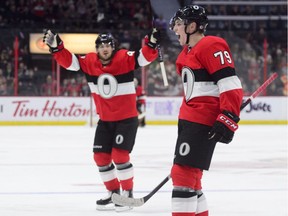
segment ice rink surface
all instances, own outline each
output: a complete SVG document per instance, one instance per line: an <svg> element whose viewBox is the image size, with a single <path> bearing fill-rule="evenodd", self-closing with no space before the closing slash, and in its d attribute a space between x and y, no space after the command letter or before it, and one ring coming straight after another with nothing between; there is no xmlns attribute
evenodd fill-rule
<svg viewBox="0 0 288 216"><path fill-rule="evenodd" d="M57 127L35 126L22 127L12 126L10 127L0 127L0 216L111 216L115 215L152 216L171 216L171 180L143 206L135 208L131 211L121 213L96 211L95 201L107 195L103 186L96 166L93 160L92 148L95 128L86 127ZM287 125L277 126L241 125L232 143L228 145L217 143L210 171L204 173L203 182L203 190L207 198L211 216L287 216L287 158L288 134ZM130 158L135 170L135 179L134 196L138 198L146 195L169 174L172 163L177 130L176 126L148 126L139 129L136 144Z"/></svg>

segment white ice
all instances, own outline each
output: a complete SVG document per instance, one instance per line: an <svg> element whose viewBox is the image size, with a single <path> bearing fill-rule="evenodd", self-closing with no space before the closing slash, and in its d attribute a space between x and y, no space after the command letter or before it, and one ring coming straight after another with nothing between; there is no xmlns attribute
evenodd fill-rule
<svg viewBox="0 0 288 216"><path fill-rule="evenodd" d="M0 130L0 216L101 216L126 215L141 216L145 215L156 216L171 216L171 180L143 206L135 208L131 211L122 213L110 212L101 212L96 210L95 201L107 195L92 157L92 146L95 128L86 127L53 127L39 126L41 127L24 126L20 127L14 126L8 127L2 126ZM277 126L241 125L230 145L217 144L210 171L204 172L203 183L203 190L208 201L211 216L287 216L287 158L288 134L287 125ZM135 178L134 197L144 197L169 174L172 162L177 131L176 126L148 126L139 129L135 147L130 157L135 169Z"/></svg>

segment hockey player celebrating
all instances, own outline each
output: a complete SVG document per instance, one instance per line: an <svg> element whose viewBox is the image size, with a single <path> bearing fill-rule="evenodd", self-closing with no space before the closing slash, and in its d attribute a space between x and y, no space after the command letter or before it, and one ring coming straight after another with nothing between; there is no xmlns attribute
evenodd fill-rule
<svg viewBox="0 0 288 216"><path fill-rule="evenodd" d="M172 216L208 216L208 209L205 197L201 190L201 182L203 171L209 169L214 149L217 142L228 143L232 141L234 134L238 127L240 108L243 96L241 84L235 72L233 59L229 47L224 39L217 37L204 35L208 22L207 16L204 8L197 5L190 5L179 9L172 18L170 22L171 29L177 34L180 45L184 46L176 61L177 72L181 75L184 86L184 98L179 112L178 129L178 136L176 144L174 162L171 171L171 177L173 182L172 201Z"/></svg>
<svg viewBox="0 0 288 216"><path fill-rule="evenodd" d="M114 192L120 194L122 188L122 195L129 197L133 197L133 166L130 160L130 154L133 148L138 126L138 115L136 107L136 94L134 84L134 75L133 71L138 67L147 65L157 58L158 53L156 49L160 39L160 33L155 28L145 38L145 43L139 51L130 51L123 49L117 49L114 37L109 33L99 34L96 40L96 53L89 53L84 56L77 56L66 49L63 42L58 35L49 30L46 31L43 38L44 43L48 45L53 56L58 63L67 70L77 71L81 70L85 75L89 85L96 107L99 118L98 125L95 134L93 151L94 153L94 159L99 170L100 175L105 186L108 191L108 197L96 201L97 210L111 210L122 211L131 209L130 207L114 205L111 200L111 196Z"/></svg>

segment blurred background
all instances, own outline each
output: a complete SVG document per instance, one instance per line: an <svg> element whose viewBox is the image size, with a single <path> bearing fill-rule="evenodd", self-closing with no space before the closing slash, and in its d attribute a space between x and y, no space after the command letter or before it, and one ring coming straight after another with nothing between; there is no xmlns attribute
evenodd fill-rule
<svg viewBox="0 0 288 216"><path fill-rule="evenodd" d="M108 31L112 33L119 43L119 47L133 50L141 48L142 39L150 30L152 25L150 5L147 0L57 0L7 0L0 2L0 96L49 96L82 97L89 96L90 92L85 77L80 71L75 73L61 68L52 58L42 41L43 30L49 28L60 35L67 33L96 34ZM288 87L287 70L287 1L276 0L270 1L236 1L225 1L151 0L153 10L155 26L163 31L162 50L169 83L169 87L164 87L159 65L157 61L146 67L135 74L146 93L148 97L157 96L181 96L183 92L181 78L175 73L175 61L181 48L174 33L169 30L169 21L178 8L188 4L199 4L207 9L209 21L206 35L217 35L225 38L230 46L235 63L236 71L242 82L245 95L248 96L262 84L272 73L276 72L279 78L270 85L261 95L266 96L287 96ZM87 45L94 51L94 41ZM33 44L39 48L41 52L32 49Z"/></svg>

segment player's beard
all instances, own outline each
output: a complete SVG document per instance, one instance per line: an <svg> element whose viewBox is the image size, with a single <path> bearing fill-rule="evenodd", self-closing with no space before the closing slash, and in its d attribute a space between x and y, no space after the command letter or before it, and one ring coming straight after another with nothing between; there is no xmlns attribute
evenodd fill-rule
<svg viewBox="0 0 288 216"><path fill-rule="evenodd" d="M108 63L106 62L110 62L113 56L113 53L109 54L106 54L102 55L99 53L98 52L99 59L102 61Z"/></svg>

